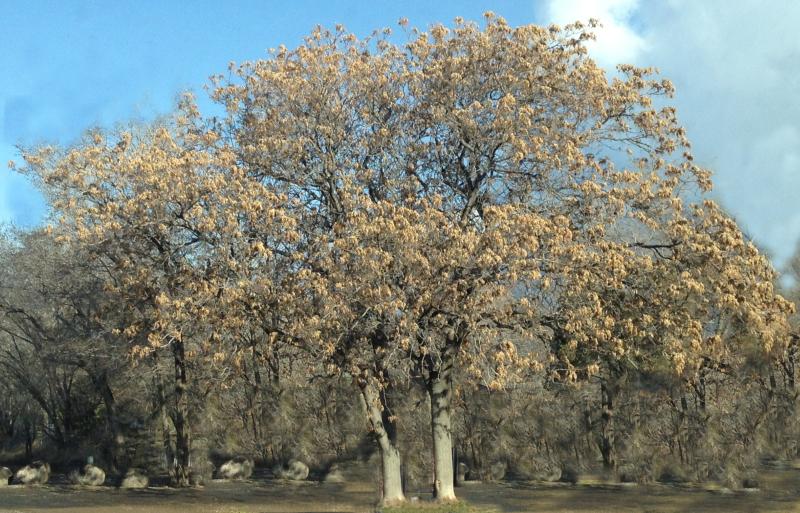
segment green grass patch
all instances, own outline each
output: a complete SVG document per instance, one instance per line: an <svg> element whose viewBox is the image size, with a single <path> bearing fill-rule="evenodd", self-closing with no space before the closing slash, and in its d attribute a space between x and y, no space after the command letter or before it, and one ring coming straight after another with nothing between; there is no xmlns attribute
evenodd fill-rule
<svg viewBox="0 0 800 513"><path fill-rule="evenodd" d="M433 501L418 501L416 502L407 502L402 504L380 507L377 512L384 513L500 513L499 509L483 506L478 506L462 501L441 503Z"/></svg>

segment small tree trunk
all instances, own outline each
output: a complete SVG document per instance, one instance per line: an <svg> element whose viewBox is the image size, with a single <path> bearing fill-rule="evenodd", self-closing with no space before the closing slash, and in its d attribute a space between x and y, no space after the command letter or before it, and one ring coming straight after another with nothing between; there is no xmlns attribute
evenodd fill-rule
<svg viewBox="0 0 800 513"><path fill-rule="evenodd" d="M614 415L613 403L614 399L613 389L605 379L601 383L601 431L600 448L602 456L604 469L608 471L614 471L616 467L615 440Z"/></svg>
<svg viewBox="0 0 800 513"><path fill-rule="evenodd" d="M254 382L250 395L248 398L249 406L250 419L252 423L252 431L257 452L261 458L265 458L266 454L264 447L263 438L261 430L264 411L264 406L262 398L263 390L260 369L260 364L257 357L257 350L256 345L254 342L251 347L252 357L252 363Z"/></svg>
<svg viewBox="0 0 800 513"><path fill-rule="evenodd" d="M92 375L95 386L101 394L105 409L105 416L108 440L105 449L107 453L108 463L112 472L117 472L119 468L122 451L123 438L117 418L116 411L116 402L108 380L108 375L105 370L97 376Z"/></svg>
<svg viewBox="0 0 800 513"><path fill-rule="evenodd" d="M677 436L677 443L679 452L679 456L681 464L687 464L689 459L684 447L690 448L692 446L691 429L688 424L689 414L688 402L687 402L685 393L681 390L680 401L681 412L680 419L680 425Z"/></svg>
<svg viewBox="0 0 800 513"><path fill-rule="evenodd" d="M29 419L25 419L25 453L26 459L31 460L33 453L33 445L35 440L36 434L36 427Z"/></svg>
<svg viewBox="0 0 800 513"><path fill-rule="evenodd" d="M432 435L434 459L434 472L433 495L437 501L452 501L456 500L454 485L454 473L452 457L452 439L451 416L452 376L455 348L448 346L443 355L439 369L430 369L428 388L430 398Z"/></svg>
<svg viewBox="0 0 800 513"><path fill-rule="evenodd" d="M161 426L164 470L170 471L174 463L174 450L172 442L171 428L166 408L166 397L163 380L160 372L156 372L155 382L157 394L157 405Z"/></svg>
<svg viewBox="0 0 800 513"><path fill-rule="evenodd" d="M359 387L371 430L378 443L382 462L382 504L396 503L405 501L402 485L401 457L396 440L396 432L384 400L374 384L366 378L359 380Z"/></svg>
<svg viewBox="0 0 800 513"><path fill-rule="evenodd" d="M173 417L173 424L175 428L176 438L175 448L174 477L176 486L183 487L189 486L191 435L189 420L189 412L187 392L187 377L184 346L182 342L173 341L173 351L175 371L175 411Z"/></svg>
<svg viewBox="0 0 800 513"><path fill-rule="evenodd" d="M787 359L784 367L788 378L788 386L792 399L790 406L792 413L794 412L796 399L798 394L796 383L795 369L797 360L800 355L800 349L798 346L798 338L793 336L787 352Z"/></svg>

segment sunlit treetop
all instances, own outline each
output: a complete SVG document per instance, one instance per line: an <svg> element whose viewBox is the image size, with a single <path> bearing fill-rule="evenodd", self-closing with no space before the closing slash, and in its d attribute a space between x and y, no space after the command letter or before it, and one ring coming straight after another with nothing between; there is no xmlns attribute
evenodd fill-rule
<svg viewBox="0 0 800 513"><path fill-rule="evenodd" d="M425 31L404 28L406 43L393 43L386 30L360 40L343 29L316 29L297 49L277 48L265 59L231 67L232 77L214 79L211 96L228 110L222 119L204 120L188 98L169 123L130 132L91 132L84 143L68 149L45 148L26 153L26 172L42 179L67 238L91 246L109 260L113 285L157 309L148 326L151 347L193 330L217 340L257 318L270 334L306 344L344 366L384 358L378 347L410 371L421 361L456 352L474 377L500 387L512 364L536 368L522 340L535 340L549 348L549 361L559 375L573 378L607 364L659 353L681 372L722 351L735 328L751 331L768 351L781 343L788 305L772 288L774 271L727 216L704 196L711 186L709 173L694 163L687 138L668 100L674 88L650 69L621 65L612 77L590 60L585 46L594 25L512 27L490 13L482 25L457 20L452 28L436 25Z"/></svg>

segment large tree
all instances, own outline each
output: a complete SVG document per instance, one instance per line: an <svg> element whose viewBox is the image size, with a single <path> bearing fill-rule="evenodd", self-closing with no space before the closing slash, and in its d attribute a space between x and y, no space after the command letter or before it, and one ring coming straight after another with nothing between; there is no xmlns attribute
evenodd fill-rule
<svg viewBox="0 0 800 513"><path fill-rule="evenodd" d="M102 269L105 286L118 297L125 314L125 325L114 331L128 342L131 353L138 357L168 353L173 368L170 415L175 433L173 477L179 486L189 484L191 441L191 395L194 382L189 369L204 362L218 363L230 361L226 346L222 343L230 340L229 329L241 329L243 316L240 306L255 286L265 296L270 289L266 283L241 275L256 262L268 262L272 255L266 238L249 237L248 226L263 225L262 235L278 232L290 241L293 223L280 212L284 200L244 177L235 164L235 156L224 148L215 133L201 129L192 101L187 96L174 116L152 125L107 133L92 130L81 144L67 149L44 147L25 152L25 172L37 178L50 199L61 241L81 246L96 268Z"/></svg>
<svg viewBox="0 0 800 513"><path fill-rule="evenodd" d="M519 318L525 315L516 306L515 292L520 282L540 278L539 261L527 254L545 244L559 244L559 231L547 220L511 206L488 208L482 229L465 229L438 210L441 204L424 201L400 205L385 201L375 202L361 194L359 205L349 204L348 214L335 224L335 241L318 244L316 268L325 279L324 311L320 322L329 339L325 356L337 366L356 377L370 414L371 425L380 445L384 463L384 497L388 500L400 500L399 452L394 431L396 419L388 400L393 389L412 382L423 382L432 391L432 435L436 438L449 436L451 391L446 385L451 376L435 376L452 372L452 365L442 365L441 337L448 337L456 347L464 346L464 361L472 378L499 387L508 377L509 369L529 361L529 350L520 350L507 339L511 332L522 339ZM438 442L435 463L440 472L451 472L451 449Z"/></svg>
<svg viewBox="0 0 800 513"><path fill-rule="evenodd" d="M391 43L383 32L361 41L339 27L333 32L318 29L293 51L281 47L268 59L239 66L237 80L219 83L214 95L230 112L220 130L230 134L250 176L290 191L320 217L318 230L332 246L348 244L360 260L337 260L348 269L348 280L365 282L346 296L351 303L358 297L359 319L370 318L380 342L357 336L389 375L422 372L430 395L437 498L453 499L449 420L454 366L468 367L492 354L498 333L486 336L484 329L529 330L524 355L533 337L548 347L561 377L574 378L617 367L638 351L635 320L665 318L658 326L672 328L640 342L667 356L680 372L705 335L703 322L723 297L724 280L752 275L761 292L740 299L759 320L755 325L772 340L784 308L769 286L768 265L744 245L725 246L742 238L733 225L718 220L713 205L695 210L690 204L710 189L709 173L695 164L673 108L660 99L672 95L672 86L649 69L621 65L611 78L586 55L593 25L512 27L490 13L484 27L457 19L453 28L436 25L427 32L412 30L405 46ZM509 254L490 244L469 265L451 259L421 286L405 277L425 268L419 256L438 258L431 248L456 248L474 232L490 240L493 207L511 206L511 226L524 215L544 220L550 233L561 230L561 244L538 244L538 238L518 240L513 248L536 273L510 280L502 277ZM505 285L502 293L520 300L471 311L468 297L487 283L491 275ZM394 216L415 219L426 232L409 244ZM703 307L672 310L688 287L702 296ZM735 252L736 272L709 268L709 259ZM604 381L606 418L611 421L614 383ZM414 325L415 347L395 325L400 318ZM606 435L604 461L613 467L612 442ZM708 236L694 234L708 224L722 226ZM414 310L416 296L425 297L423 315ZM385 221L387 203L399 208ZM494 319L498 309L506 308L504 319ZM527 339L508 334L505 343ZM370 229L349 228L356 220ZM432 210L442 219L430 223ZM387 365L386 354L399 362Z"/></svg>

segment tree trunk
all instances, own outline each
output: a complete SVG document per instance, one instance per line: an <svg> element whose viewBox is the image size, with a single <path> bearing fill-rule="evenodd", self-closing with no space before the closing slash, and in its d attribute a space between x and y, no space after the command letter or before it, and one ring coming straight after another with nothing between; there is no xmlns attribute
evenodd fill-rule
<svg viewBox="0 0 800 513"><path fill-rule="evenodd" d="M691 427L688 422L690 413L685 393L681 390L680 401L681 412L680 417L680 424L677 436L677 443L679 452L679 456L681 464L687 464L689 459L685 449L683 448L690 449L693 444L691 434Z"/></svg>
<svg viewBox="0 0 800 513"><path fill-rule="evenodd" d="M264 412L263 393L263 389L256 345L254 342L251 347L252 357L252 363L254 382L250 397L248 398L249 406L249 411L252 424L252 429L257 453L263 459L267 455L264 446L262 432L262 424Z"/></svg>
<svg viewBox="0 0 800 513"><path fill-rule="evenodd" d="M600 446L603 462L603 468L608 471L614 471L616 467L615 440L614 415L613 402L614 400L613 387L604 379L601 383L601 427Z"/></svg>
<svg viewBox="0 0 800 513"><path fill-rule="evenodd" d="M166 406L166 396L162 377L160 372L156 372L155 383L157 394L157 402L154 406L158 408L159 416L161 424L162 441L164 462L164 469L170 471L174 464L174 451L171 432L170 423L167 413Z"/></svg>
<svg viewBox="0 0 800 513"><path fill-rule="evenodd" d="M453 369L455 348L449 345L442 356L442 360L438 369L430 368L428 391L430 398L432 435L434 460L434 472L433 495L437 501L455 501L454 476L452 449L451 405Z"/></svg>
<svg viewBox="0 0 800 513"><path fill-rule="evenodd" d="M26 418L25 423L25 455L26 459L31 460L33 453L33 446L36 436L36 427L30 420Z"/></svg>
<svg viewBox="0 0 800 513"><path fill-rule="evenodd" d="M187 392L187 377L184 346L181 341L173 341L173 351L175 371L175 410L172 418L176 436L174 470L175 486L185 487L190 485L189 479L190 463L191 435L189 420L189 412Z"/></svg>
<svg viewBox="0 0 800 513"><path fill-rule="evenodd" d="M106 425L108 439L105 449L107 461L112 471L116 473L119 469L121 455L122 453L121 448L123 441L122 434L117 420L115 399L108 380L108 375L105 370L98 375L92 375L95 386L100 393L104 404Z"/></svg>
<svg viewBox="0 0 800 513"><path fill-rule="evenodd" d="M382 463L382 504L396 503L405 501L402 485L401 459L399 450L397 446L395 425L390 416L383 394L379 393L377 387L366 378L359 380L359 387L372 432L378 442Z"/></svg>

